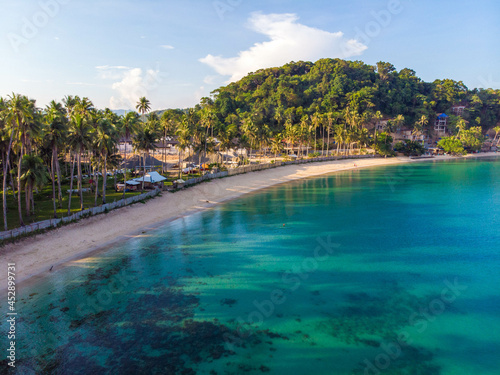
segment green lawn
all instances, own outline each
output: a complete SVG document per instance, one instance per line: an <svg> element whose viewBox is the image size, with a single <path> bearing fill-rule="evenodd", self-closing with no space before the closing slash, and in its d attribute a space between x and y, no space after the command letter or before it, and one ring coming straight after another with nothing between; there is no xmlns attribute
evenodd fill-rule
<svg viewBox="0 0 500 375"><path fill-rule="evenodd" d="M54 217L53 213L52 192L52 185L48 184L34 196L35 202L35 214L30 216L26 216L25 207L25 198L23 193L22 195L23 219L26 224L46 220ZM11 190L7 192L7 205L8 211L7 216L8 228L12 229L19 226L19 221L17 199L15 201ZM114 178L111 177L107 179L106 199L106 203L110 203L122 199L124 192L116 192L114 188ZM57 207L57 217L67 216L68 204L68 200L69 180L62 185L63 200L62 201L62 208ZM84 193L84 209L94 207L95 199L95 193L89 192ZM71 213L80 212L80 203L79 194L73 193L71 201ZM125 192L126 198L140 194L139 190L138 192ZM3 230L3 215L0 215L0 230ZM84 180L83 187L89 188L88 180ZM98 197L97 201L98 205L102 204L102 198ZM100 192L102 192L102 178L99 182ZM72 189L77 189L76 178Z"/></svg>
<svg viewBox="0 0 500 375"><path fill-rule="evenodd" d="M22 193L22 212L24 223L28 224L53 218L52 186L50 183L34 195L35 203L35 215L27 216L25 210L25 198ZM7 206L8 210L7 215L8 228L11 229L19 227L19 221L17 199L15 201L11 189L7 193ZM114 177L108 177L107 182L106 199L106 203L120 200L123 196L123 192L116 192L114 188ZM63 199L61 208L57 207L57 218L68 216L68 199L69 181L65 179L65 183L62 186ZM95 206L95 193L87 192L83 194L84 200L84 210ZM73 193L71 201L71 213L80 212L80 203L79 194ZM179 179L178 172L167 172L168 181L165 181L165 185L172 185L172 181ZM200 177L200 173L192 174L180 174L183 180ZM140 194L141 192L125 192L126 198ZM83 179L83 188L89 188L88 179ZM3 230L3 215L0 215L0 231ZM102 198L98 196L97 204L102 205ZM100 193L102 190L102 177L99 181ZM75 178L73 186L73 190L77 188L77 182ZM118 178L117 181L123 181L123 179Z"/></svg>

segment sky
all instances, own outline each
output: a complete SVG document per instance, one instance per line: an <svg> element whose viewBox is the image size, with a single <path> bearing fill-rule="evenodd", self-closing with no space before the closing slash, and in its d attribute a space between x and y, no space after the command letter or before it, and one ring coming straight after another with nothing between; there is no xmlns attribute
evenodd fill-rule
<svg viewBox="0 0 500 375"><path fill-rule="evenodd" d="M97 108L133 109L139 97L146 96L150 101L153 110L192 107L214 90L259 69L283 65L291 61L315 61L321 58L340 58L362 61L373 66L379 61L391 62L398 70L410 67L425 81L448 78L463 82L470 88L500 88L500 2L496 0L479 0L475 2L459 0L309 0L135 0L33 0L14 1L0 0L0 96L4 98L13 93L20 93L37 100L37 106L42 108L52 100L60 101L67 95L88 96Z"/></svg>

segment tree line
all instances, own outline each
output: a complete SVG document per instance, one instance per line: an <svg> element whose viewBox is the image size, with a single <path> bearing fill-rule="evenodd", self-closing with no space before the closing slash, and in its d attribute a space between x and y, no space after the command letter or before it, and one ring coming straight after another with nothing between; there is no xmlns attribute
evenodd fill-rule
<svg viewBox="0 0 500 375"><path fill-rule="evenodd" d="M81 210L83 206L82 166L106 176L109 169L119 169L123 161L116 148L121 138L132 138L134 150L148 156L160 141L164 144L175 137L180 165L186 149L198 155L199 161L209 154L221 155L231 149L247 149L250 156L253 152L281 154L286 146L300 153L329 154L333 152L350 154L371 146L380 154L387 155L393 152L391 133L397 129L410 129L413 135L432 135L436 114L447 112L450 116L449 126L453 140L477 149L477 140L500 122L500 90L486 89L468 89L463 83L447 79L424 83L413 70L406 68L398 72L391 63L380 62L373 66L361 62L336 59L322 59L316 62L292 62L281 67L264 69L249 74L239 81L217 89L192 108L150 112L151 104L147 98L140 98L135 110L119 116L109 109L96 109L90 99L67 95L61 102L53 101L44 108L37 108L35 100L15 93L0 99L0 148L2 161L4 225L7 229L6 193L9 185L17 202L19 221L23 225L23 208L27 217L34 212L34 191L45 184L52 183L54 217L62 202L61 180L69 176L71 192L75 170ZM461 116L455 116L449 110L459 103L466 108ZM106 203L106 179L104 177L101 197ZM378 131L376 126L386 120L384 130ZM97 206L99 186L95 186L95 202ZM165 146L161 159L165 161ZM70 193L68 211L71 204Z"/></svg>

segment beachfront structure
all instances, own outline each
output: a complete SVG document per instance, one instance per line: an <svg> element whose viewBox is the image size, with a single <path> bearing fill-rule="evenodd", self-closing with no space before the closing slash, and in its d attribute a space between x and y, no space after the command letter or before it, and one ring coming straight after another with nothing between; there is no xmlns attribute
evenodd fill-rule
<svg viewBox="0 0 500 375"><path fill-rule="evenodd" d="M144 180L144 187L148 189L158 188L162 188L163 187L163 183L168 179L154 171L152 171L147 173L142 177L136 178L132 180L141 184Z"/></svg>
<svg viewBox="0 0 500 375"><path fill-rule="evenodd" d="M138 189L141 184L142 183L133 180L129 180L124 183L118 183L116 186L116 190L119 191L123 191L124 189L127 191L134 191L138 190Z"/></svg>
<svg viewBox="0 0 500 375"><path fill-rule="evenodd" d="M163 137L157 142L155 142L155 147L156 153L162 154L164 148L167 153L175 151L176 152L175 148L178 144L178 141L173 137L169 137L165 138ZM118 147L120 154L125 154L130 155L134 154L133 141L132 137L123 137L119 139Z"/></svg>
<svg viewBox="0 0 500 375"><path fill-rule="evenodd" d="M448 129L448 118L450 117L443 113L442 113L437 116L437 117L435 121L434 129L436 133L440 134L438 135L443 135L447 133Z"/></svg>

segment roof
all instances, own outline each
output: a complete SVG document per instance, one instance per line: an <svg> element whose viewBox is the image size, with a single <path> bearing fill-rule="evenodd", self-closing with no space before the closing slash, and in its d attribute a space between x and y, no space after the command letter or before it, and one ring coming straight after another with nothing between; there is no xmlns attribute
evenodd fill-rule
<svg viewBox="0 0 500 375"><path fill-rule="evenodd" d="M149 172L143 177L135 178L134 181L143 182L141 181L152 183L160 182L168 179L162 176L157 172Z"/></svg>
<svg viewBox="0 0 500 375"><path fill-rule="evenodd" d="M450 116L445 115L447 114L442 113L440 114L436 117L441 118L447 118Z"/></svg>

